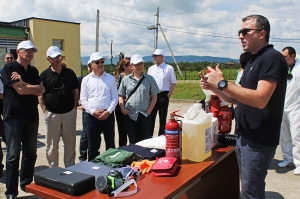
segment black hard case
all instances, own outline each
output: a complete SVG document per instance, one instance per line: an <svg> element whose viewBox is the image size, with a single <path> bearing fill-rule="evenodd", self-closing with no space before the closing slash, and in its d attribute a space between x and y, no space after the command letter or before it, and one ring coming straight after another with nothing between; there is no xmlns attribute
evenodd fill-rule
<svg viewBox="0 0 300 199"><path fill-rule="evenodd" d="M81 173L58 167L54 167L52 168L46 169L35 173L34 175L34 179L35 183L41 186L43 186L74 196L83 194L95 188L95 176L87 174Z"/></svg>

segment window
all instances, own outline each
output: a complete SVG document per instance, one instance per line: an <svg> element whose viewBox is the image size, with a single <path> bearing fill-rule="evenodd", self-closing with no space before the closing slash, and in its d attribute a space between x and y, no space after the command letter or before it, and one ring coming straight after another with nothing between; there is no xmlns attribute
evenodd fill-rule
<svg viewBox="0 0 300 199"><path fill-rule="evenodd" d="M63 40L53 39L52 42L52 46L56 46L61 50L63 50Z"/></svg>

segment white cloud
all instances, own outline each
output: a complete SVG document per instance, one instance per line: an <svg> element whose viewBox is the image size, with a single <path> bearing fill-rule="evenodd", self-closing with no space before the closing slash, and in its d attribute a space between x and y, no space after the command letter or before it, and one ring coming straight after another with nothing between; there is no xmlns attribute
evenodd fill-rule
<svg viewBox="0 0 300 199"><path fill-rule="evenodd" d="M138 0L129 0L121 1L117 0L103 1L81 0L52 0L51 2L39 0L9 0L11 1L0 1L0 21L8 22L31 17L43 18L81 23L81 50L82 56L87 56L95 51L96 29L96 12L99 8L101 19L101 27L106 37L106 42L100 30L99 41L99 49L105 55L110 55L110 43L113 39L113 50L114 54L118 54L123 51L128 56L138 53L144 55L148 55L152 53L154 46L154 38L153 31L148 30L147 26L156 24L156 18L154 15L159 5L160 15L159 21L164 31L168 41L175 55L202 55L238 58L242 50L240 40L226 37L233 37L237 38L237 32L240 28L242 18L250 14L261 14L267 17L271 24L271 43L274 42L275 48L279 50L288 45L293 46L300 53L300 40L282 40L285 39L298 39L300 30L300 22L296 17L300 8L300 2L297 0L259 0L247 1L243 0L239 1L233 0L201 0L193 1L171 0L150 0L146 1ZM159 36L158 46L166 51L166 55L170 55L169 50L160 31ZM273 38L280 38L282 42L275 42Z"/></svg>

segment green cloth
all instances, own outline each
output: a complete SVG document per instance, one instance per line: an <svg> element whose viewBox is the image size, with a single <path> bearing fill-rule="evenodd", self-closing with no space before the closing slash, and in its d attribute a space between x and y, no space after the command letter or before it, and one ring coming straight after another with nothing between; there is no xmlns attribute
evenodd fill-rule
<svg viewBox="0 0 300 199"><path fill-rule="evenodd" d="M109 166L113 168L119 168L128 165L132 165L130 164L134 161L141 161L143 158L135 153L119 149L110 148L110 149L99 155L93 160L91 160L91 162L98 163L100 164Z"/></svg>

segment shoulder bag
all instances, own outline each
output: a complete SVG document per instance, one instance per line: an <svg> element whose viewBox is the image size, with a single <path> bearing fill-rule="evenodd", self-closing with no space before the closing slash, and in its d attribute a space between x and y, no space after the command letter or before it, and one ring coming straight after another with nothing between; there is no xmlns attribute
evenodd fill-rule
<svg viewBox="0 0 300 199"><path fill-rule="evenodd" d="M134 92L135 92L142 82L145 76L144 74L143 77L141 79L132 91L125 100L124 105L125 107L125 105Z"/></svg>

